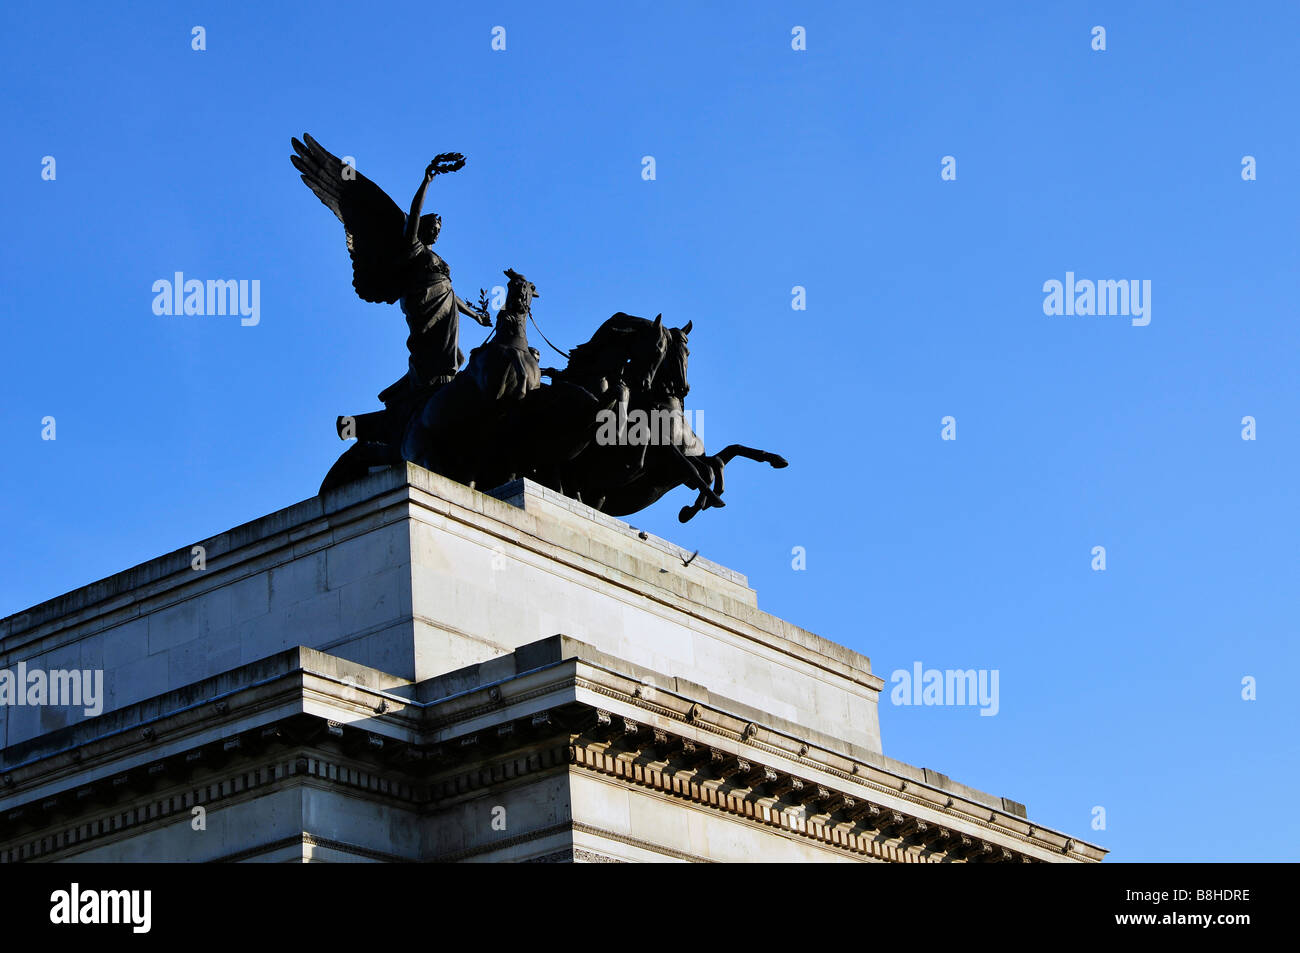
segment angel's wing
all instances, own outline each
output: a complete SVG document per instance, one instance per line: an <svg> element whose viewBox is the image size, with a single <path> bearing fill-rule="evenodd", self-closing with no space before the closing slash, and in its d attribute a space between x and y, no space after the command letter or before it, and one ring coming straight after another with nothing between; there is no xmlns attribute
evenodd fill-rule
<svg viewBox="0 0 1300 953"><path fill-rule="evenodd" d="M344 225L348 248L353 264L353 286L360 298L370 302L395 303L406 291L406 276L411 251L404 237L406 215L381 188L325 149L307 133L302 140L291 139L295 154L290 157L304 182Z"/></svg>

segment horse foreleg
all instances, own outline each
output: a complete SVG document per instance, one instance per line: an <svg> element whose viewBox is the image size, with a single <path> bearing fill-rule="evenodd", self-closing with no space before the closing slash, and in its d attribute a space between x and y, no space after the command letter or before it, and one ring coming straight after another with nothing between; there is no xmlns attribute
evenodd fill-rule
<svg viewBox="0 0 1300 953"><path fill-rule="evenodd" d="M722 507L726 505L709 486L691 458L687 457L680 447L675 444L667 444L667 449L671 457L676 463L676 469L681 474L680 478L682 483L699 492L711 506Z"/></svg>
<svg viewBox="0 0 1300 953"><path fill-rule="evenodd" d="M713 474L713 495L720 497L725 488L723 472L725 465L715 457L706 457L702 458ZM683 523L687 522L703 509L707 508L711 505L705 494L701 492L694 503L689 506L683 507L679 512L679 521Z"/></svg>
<svg viewBox="0 0 1300 953"><path fill-rule="evenodd" d="M713 497L719 497L725 490L724 468L726 464L738 456L766 463L777 469L787 467L789 462L777 454L736 444L726 447L716 455L704 458L714 474ZM679 513L679 521L684 523L690 520L700 511L714 504L702 491L696 502L689 506L682 507Z"/></svg>
<svg viewBox="0 0 1300 953"><path fill-rule="evenodd" d="M788 466L788 462L784 458L777 454L737 444L733 444L726 447L715 456L724 466L737 456L769 464L774 468L784 468Z"/></svg>

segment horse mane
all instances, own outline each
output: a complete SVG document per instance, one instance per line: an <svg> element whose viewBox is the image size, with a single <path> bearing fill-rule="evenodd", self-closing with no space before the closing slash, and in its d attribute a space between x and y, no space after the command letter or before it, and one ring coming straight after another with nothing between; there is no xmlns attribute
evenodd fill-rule
<svg viewBox="0 0 1300 953"><path fill-rule="evenodd" d="M614 339L632 331L639 330L654 323L648 319L618 312L601 324L589 341L574 346L570 350L568 370L593 364Z"/></svg>

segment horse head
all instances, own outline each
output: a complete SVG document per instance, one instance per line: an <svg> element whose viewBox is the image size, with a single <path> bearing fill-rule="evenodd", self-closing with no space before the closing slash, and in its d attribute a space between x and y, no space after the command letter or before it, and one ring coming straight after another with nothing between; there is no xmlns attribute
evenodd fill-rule
<svg viewBox="0 0 1300 953"><path fill-rule="evenodd" d="M689 321L684 327L669 329L667 335L667 348L653 381L651 390L657 396L682 399L690 392L687 374L689 355L688 336L693 326L693 321Z"/></svg>
<svg viewBox="0 0 1300 953"><path fill-rule="evenodd" d="M644 393L649 392L670 346L669 332L663 326L661 313L652 322L640 319L641 324L634 327L624 377L626 384Z"/></svg>

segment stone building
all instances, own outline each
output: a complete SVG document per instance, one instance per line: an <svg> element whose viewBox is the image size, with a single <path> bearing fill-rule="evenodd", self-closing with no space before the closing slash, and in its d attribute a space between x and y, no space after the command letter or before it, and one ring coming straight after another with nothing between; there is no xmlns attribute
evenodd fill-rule
<svg viewBox="0 0 1300 953"><path fill-rule="evenodd" d="M187 547L0 621L0 669L103 671L103 711L93 716L69 705L0 705L0 861L666 861L1097 862L1105 850L1029 821L1024 806L883 755L878 720L879 680L865 657L763 612L743 575L727 569L524 480L485 495L410 465L386 471L202 541L203 561Z"/></svg>

